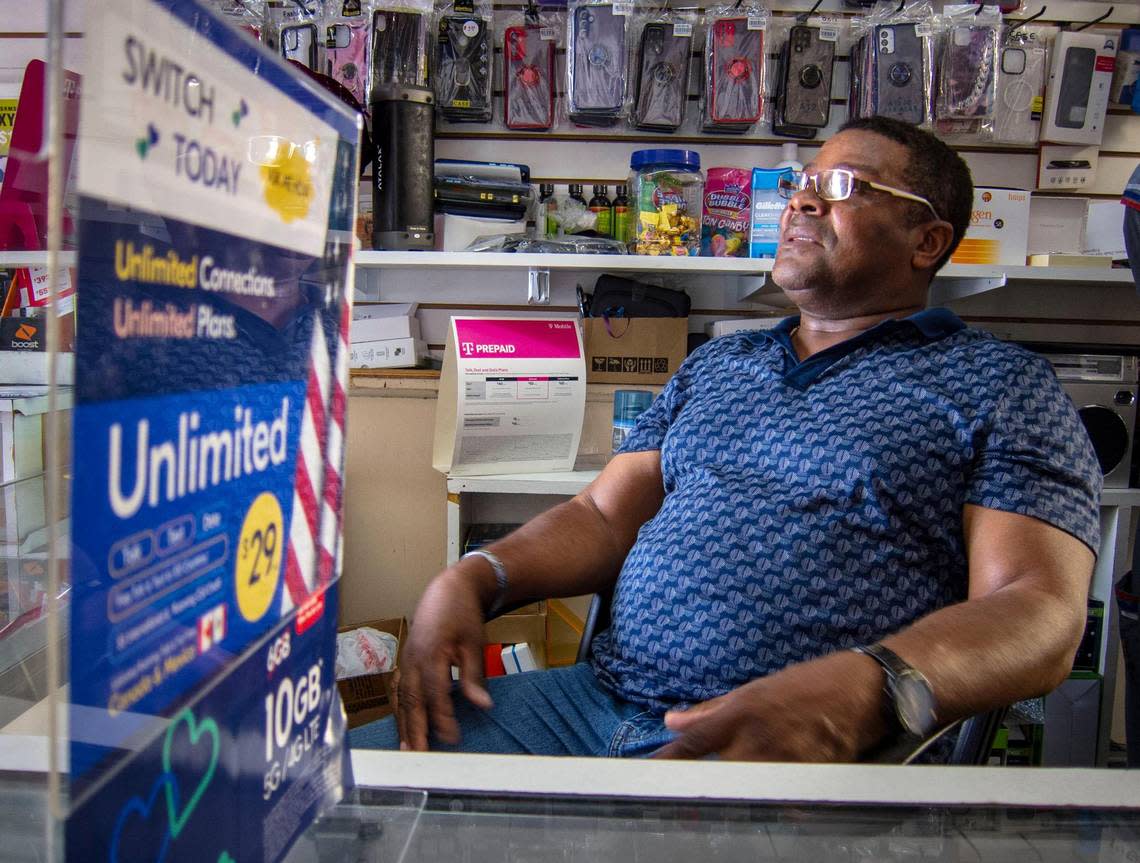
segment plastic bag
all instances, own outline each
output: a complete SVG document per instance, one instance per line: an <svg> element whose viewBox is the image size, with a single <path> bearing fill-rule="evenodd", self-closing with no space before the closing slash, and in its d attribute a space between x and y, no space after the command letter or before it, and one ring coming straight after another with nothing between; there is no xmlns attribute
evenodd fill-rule
<svg viewBox="0 0 1140 863"><path fill-rule="evenodd" d="M494 45L491 6L483 0L455 0L440 7L436 21L436 50L435 87L438 109L444 118L453 122L489 122L492 117L492 91L494 64Z"/></svg>
<svg viewBox="0 0 1140 863"><path fill-rule="evenodd" d="M935 109L935 128L940 134L969 139L990 135L994 118L996 69L1001 21L1000 11L995 6L945 6L944 13L938 20L938 55Z"/></svg>
<svg viewBox="0 0 1140 863"><path fill-rule="evenodd" d="M396 636L368 627L361 627L356 629L338 634L335 667L336 679L340 680L358 676L392 671L396 666L399 644Z"/></svg>
<svg viewBox="0 0 1140 863"><path fill-rule="evenodd" d="M503 118L505 127L514 130L549 130L555 126L556 58L558 35L564 25L558 13L530 4L525 11L508 16L503 32L504 111Z"/></svg>
<svg viewBox="0 0 1140 863"><path fill-rule="evenodd" d="M666 10L634 17L638 46L634 63L634 88L631 124L640 129L670 132L675 131L682 125L688 98L688 88L696 15L691 12L674 12Z"/></svg>
<svg viewBox="0 0 1140 863"><path fill-rule="evenodd" d="M371 37L370 4L352 0L326 0L322 26L323 37L320 55L320 69L347 89L362 107L367 111L370 88Z"/></svg>

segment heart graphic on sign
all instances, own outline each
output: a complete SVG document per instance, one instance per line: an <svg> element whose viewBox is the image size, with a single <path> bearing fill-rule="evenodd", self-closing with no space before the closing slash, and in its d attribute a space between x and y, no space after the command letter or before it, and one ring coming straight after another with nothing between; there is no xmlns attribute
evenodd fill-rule
<svg viewBox="0 0 1140 863"><path fill-rule="evenodd" d="M131 798L120 812L112 835L110 857L111 862L145 860L149 863L162 863L166 856L171 838L166 824L159 824L151 820L158 794L165 789L167 796L178 793L171 786L174 778L164 772L158 777L145 801L136 795ZM162 839L158 841L160 830Z"/></svg>
<svg viewBox="0 0 1140 863"><path fill-rule="evenodd" d="M163 770L172 777L166 792L167 813L172 838L176 840L195 809L213 777L218 761L220 746L220 736L216 722L211 718L207 718L198 723L190 709L186 708L174 717L166 732L163 748ZM209 736L211 745L209 761L205 771L181 812L177 811L177 782L172 771L171 749L175 731L185 724L191 746L197 746L202 736Z"/></svg>

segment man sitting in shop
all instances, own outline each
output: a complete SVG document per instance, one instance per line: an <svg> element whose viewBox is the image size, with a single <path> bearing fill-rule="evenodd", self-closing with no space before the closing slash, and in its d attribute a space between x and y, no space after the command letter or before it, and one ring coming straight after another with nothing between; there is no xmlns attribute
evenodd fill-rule
<svg viewBox="0 0 1140 863"><path fill-rule="evenodd" d="M973 181L963 160L939 140L907 124L879 118L847 123L790 182L773 277L801 312L770 331L731 334L708 342L687 359L605 469L585 491L437 575L418 604L402 659L397 725L390 719L352 731L353 745L509 753L828 761L856 761L902 733L923 736L941 724L1050 691L1066 677L1081 636L1098 532L1101 473L1084 429L1046 360L967 327L947 309L924 309L930 281L958 244L970 219ZM595 638L589 663L482 681L483 620L501 608L540 598L612 592L612 625ZM450 666L461 669L454 692Z"/></svg>

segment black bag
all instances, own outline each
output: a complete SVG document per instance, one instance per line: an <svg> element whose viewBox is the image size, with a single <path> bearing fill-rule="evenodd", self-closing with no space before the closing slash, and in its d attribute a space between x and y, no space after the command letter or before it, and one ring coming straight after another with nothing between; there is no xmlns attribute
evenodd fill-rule
<svg viewBox="0 0 1140 863"><path fill-rule="evenodd" d="M641 283L631 280L607 274L598 276L593 295L583 294L579 287L579 302L583 317L688 317L691 306L691 299L685 292Z"/></svg>

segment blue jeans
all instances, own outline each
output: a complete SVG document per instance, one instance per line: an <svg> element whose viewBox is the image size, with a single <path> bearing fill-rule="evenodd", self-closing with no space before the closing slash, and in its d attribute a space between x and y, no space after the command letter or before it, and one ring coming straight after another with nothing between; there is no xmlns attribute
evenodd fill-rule
<svg viewBox="0 0 1140 863"><path fill-rule="evenodd" d="M675 737L664 726L662 716L611 694L596 679L587 662L567 667L491 678L485 682L495 705L486 712L473 705L455 689L452 693L454 708L461 734L461 744L452 747L433 738L428 742L432 751L548 755L630 757L647 756ZM349 731L349 741L352 748L396 749L400 746L394 717L388 717Z"/></svg>

